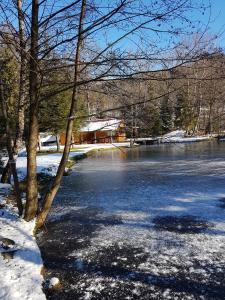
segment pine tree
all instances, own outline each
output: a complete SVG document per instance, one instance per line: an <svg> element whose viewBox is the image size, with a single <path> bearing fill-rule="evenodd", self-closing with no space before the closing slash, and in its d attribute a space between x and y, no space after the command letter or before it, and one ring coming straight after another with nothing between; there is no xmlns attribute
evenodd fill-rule
<svg viewBox="0 0 225 300"><path fill-rule="evenodd" d="M188 96L187 89L184 88L177 96L177 102L175 108L175 119L174 123L175 125L178 129L182 129L188 132L190 132L194 127L195 122L195 118L193 110L191 105L188 100Z"/></svg>
<svg viewBox="0 0 225 300"><path fill-rule="evenodd" d="M43 102L40 108L40 132L48 132L56 136L57 146L57 151L60 151L59 138L60 134L65 131L67 120L69 113L70 106L71 92L70 91L66 91L55 96ZM77 115L76 122L74 122L74 131L78 131L81 125L85 118L78 118L81 116L85 116L86 114L85 106L83 100L82 102L80 96L77 106Z"/></svg>
<svg viewBox="0 0 225 300"><path fill-rule="evenodd" d="M169 101L169 97L168 96L164 96L162 100L160 112L161 118L162 129L162 133L166 133L172 130L173 128L173 115L172 108Z"/></svg>

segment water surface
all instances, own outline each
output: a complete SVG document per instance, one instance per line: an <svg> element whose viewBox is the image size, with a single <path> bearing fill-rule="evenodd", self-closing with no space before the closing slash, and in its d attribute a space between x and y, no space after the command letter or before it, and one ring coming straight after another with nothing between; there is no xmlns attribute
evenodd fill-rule
<svg viewBox="0 0 225 300"><path fill-rule="evenodd" d="M39 235L39 243L47 270L46 277L58 276L62 283L62 289L47 293L48 299L224 299L225 243L225 143L207 142L198 143L144 146L138 148L99 152L93 156L78 163L70 176L64 178L46 226L47 231Z"/></svg>

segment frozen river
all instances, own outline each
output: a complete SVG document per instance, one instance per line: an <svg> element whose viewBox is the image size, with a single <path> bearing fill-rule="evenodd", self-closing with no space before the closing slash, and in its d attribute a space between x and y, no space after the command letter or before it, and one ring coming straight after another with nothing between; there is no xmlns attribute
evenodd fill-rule
<svg viewBox="0 0 225 300"><path fill-rule="evenodd" d="M46 232L39 235L39 244L47 270L46 277L58 276L62 283L61 289L47 293L48 299L224 299L225 295L225 143L207 142L189 144L144 146L138 148L99 152L95 155L78 163L70 176L64 177L62 185L47 223Z"/></svg>

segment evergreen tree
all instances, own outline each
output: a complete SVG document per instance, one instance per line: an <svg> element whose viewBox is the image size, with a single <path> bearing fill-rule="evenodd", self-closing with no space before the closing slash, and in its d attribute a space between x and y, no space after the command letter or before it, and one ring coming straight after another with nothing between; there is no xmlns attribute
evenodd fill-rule
<svg viewBox="0 0 225 300"><path fill-rule="evenodd" d="M161 118L162 129L162 133L166 133L172 130L173 128L173 113L172 108L169 101L169 97L168 96L164 96L162 100L160 112Z"/></svg>
<svg viewBox="0 0 225 300"><path fill-rule="evenodd" d="M193 128L195 123L195 118L192 107L188 100L188 96L187 89L183 89L177 96L177 102L175 108L175 119L174 123L175 125L178 129L182 129L188 132L189 132L194 129Z"/></svg>
<svg viewBox="0 0 225 300"><path fill-rule="evenodd" d="M71 92L67 91L59 94L43 102L40 108L40 132L48 132L56 136L57 144L57 150L60 151L59 139L59 135L63 132L65 132L67 120L69 113L70 106ZM81 96L77 104L77 109L76 120L74 123L74 131L78 130L85 118L80 118L78 117L87 115L84 103Z"/></svg>
<svg viewBox="0 0 225 300"><path fill-rule="evenodd" d="M0 82L2 86L2 94L0 98L0 101L3 101L2 96L6 100L7 112L8 116L8 120L12 133L15 132L16 127L17 115L17 110L18 88L18 65L16 60L6 48L2 48L0 51L1 60L0 58L0 71L1 69L0 78ZM0 133L5 133L5 121L2 115L2 105L0 105Z"/></svg>

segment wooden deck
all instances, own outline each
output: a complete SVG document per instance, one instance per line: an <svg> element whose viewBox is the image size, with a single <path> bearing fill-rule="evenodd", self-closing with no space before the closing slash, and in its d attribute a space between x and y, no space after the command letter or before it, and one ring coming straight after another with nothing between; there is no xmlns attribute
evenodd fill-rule
<svg viewBox="0 0 225 300"><path fill-rule="evenodd" d="M160 143L161 139L160 137L147 137L145 138L135 138L134 140L136 144L143 145L151 145ZM129 141L131 140L129 139L128 139Z"/></svg>

